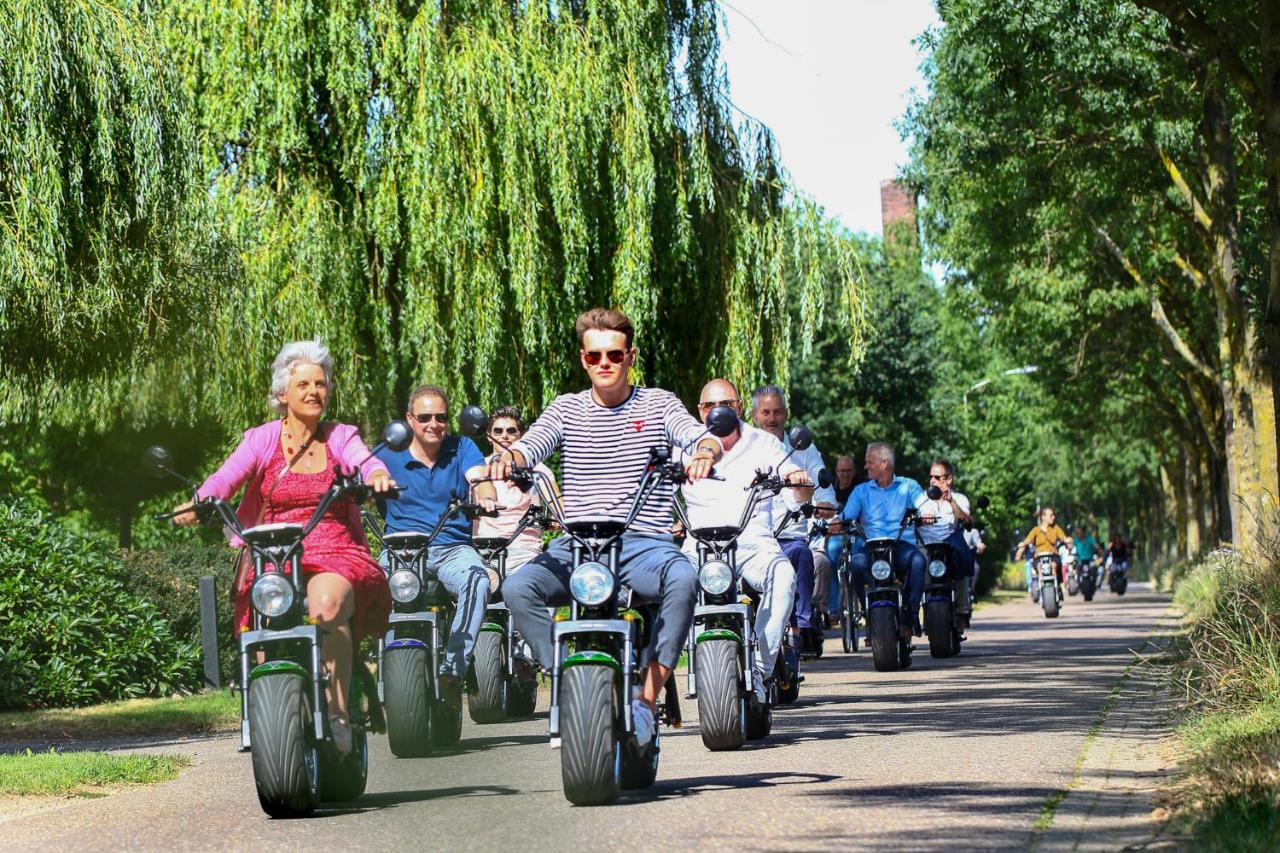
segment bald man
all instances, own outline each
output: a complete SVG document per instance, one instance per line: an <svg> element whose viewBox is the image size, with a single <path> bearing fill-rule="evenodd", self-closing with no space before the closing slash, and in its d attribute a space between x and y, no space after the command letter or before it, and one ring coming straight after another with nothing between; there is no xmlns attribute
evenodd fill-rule
<svg viewBox="0 0 1280 853"><path fill-rule="evenodd" d="M773 435L742 422L742 403L736 388L726 380L716 378L703 387L697 409L703 422L714 407L727 406L739 415L738 429L720 440L725 453L714 468L719 480L707 479L680 487L692 529L711 527L738 527L756 470L775 469L786 482L807 485L812 481L805 470L786 458L786 451ZM744 582L760 594L755 626L759 651L752 683L759 702L767 702L766 681L773 670L794 605L796 582L795 570L774 536L773 497L767 496L760 500L737 541L737 568ZM783 489L796 507L811 496L813 488ZM683 547L693 560L697 557L696 541L690 536Z"/></svg>

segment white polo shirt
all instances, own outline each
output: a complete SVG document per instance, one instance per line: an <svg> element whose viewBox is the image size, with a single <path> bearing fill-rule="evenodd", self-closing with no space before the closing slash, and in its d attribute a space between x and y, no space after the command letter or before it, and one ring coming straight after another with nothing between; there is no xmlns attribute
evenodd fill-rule
<svg viewBox="0 0 1280 853"><path fill-rule="evenodd" d="M936 544L946 541L959 525L950 502L945 500L926 500L919 508L920 516L936 516L937 522L931 525L921 525L919 529L920 538L923 544ZM970 502L964 494L952 490L952 497L964 513L970 513Z"/></svg>

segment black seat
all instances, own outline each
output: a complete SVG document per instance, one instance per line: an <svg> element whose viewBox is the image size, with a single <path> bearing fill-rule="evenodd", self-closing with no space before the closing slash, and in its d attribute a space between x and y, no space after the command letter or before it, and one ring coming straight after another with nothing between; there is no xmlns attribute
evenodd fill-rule
<svg viewBox="0 0 1280 853"><path fill-rule="evenodd" d="M739 529L735 526L712 526L693 529L690 533L697 539L719 542L727 542L736 538L739 534Z"/></svg>
<svg viewBox="0 0 1280 853"><path fill-rule="evenodd" d="M596 521L581 521L570 523L567 528L574 534L584 538L603 539L618 535L624 532L626 528L625 524L619 521L600 520Z"/></svg>
<svg viewBox="0 0 1280 853"><path fill-rule="evenodd" d="M382 537L384 544L388 547L398 549L419 549L427 545L430 540L430 534L416 531L406 531L387 534Z"/></svg>
<svg viewBox="0 0 1280 853"><path fill-rule="evenodd" d="M242 531L241 537L244 541L260 547L287 546L297 542L301 537L304 530L303 525L284 523L259 525Z"/></svg>

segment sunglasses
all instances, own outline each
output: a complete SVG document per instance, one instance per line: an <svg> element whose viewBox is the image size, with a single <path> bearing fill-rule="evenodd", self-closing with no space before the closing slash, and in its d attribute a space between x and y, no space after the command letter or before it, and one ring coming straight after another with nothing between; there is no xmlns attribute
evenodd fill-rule
<svg viewBox="0 0 1280 853"><path fill-rule="evenodd" d="M496 437L505 435L516 436L520 434L520 429L516 427L499 428L495 427L490 429L490 434Z"/></svg>
<svg viewBox="0 0 1280 853"><path fill-rule="evenodd" d="M929 478L931 480L935 480L950 479L950 475L942 474L944 475L933 475L931 474Z"/></svg>
<svg viewBox="0 0 1280 853"><path fill-rule="evenodd" d="M614 364L621 364L625 359L627 355L627 351L623 350L610 350L606 352L598 351L583 351L583 358L588 365L593 366L599 365L603 358L607 357L610 362Z"/></svg>
<svg viewBox="0 0 1280 853"><path fill-rule="evenodd" d="M427 424L433 421L443 424L447 423L448 417L447 413L424 413L420 414L413 414L410 416L420 424Z"/></svg>
<svg viewBox="0 0 1280 853"><path fill-rule="evenodd" d="M708 410L718 407L731 407L740 401L736 399L729 399L731 400L709 401L699 403L699 410Z"/></svg>

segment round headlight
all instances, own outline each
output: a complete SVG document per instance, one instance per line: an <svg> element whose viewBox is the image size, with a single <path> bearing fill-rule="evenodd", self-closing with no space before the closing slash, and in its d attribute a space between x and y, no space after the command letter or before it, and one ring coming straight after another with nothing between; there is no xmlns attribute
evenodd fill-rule
<svg viewBox="0 0 1280 853"><path fill-rule="evenodd" d="M403 569L392 573L388 581L392 598L397 603L409 603L417 598L421 590L421 583L416 573L412 571Z"/></svg>
<svg viewBox="0 0 1280 853"><path fill-rule="evenodd" d="M702 565L699 571L699 584L706 593L712 595L721 595L729 589L733 579L733 572L728 564L720 560L709 560Z"/></svg>
<svg viewBox="0 0 1280 853"><path fill-rule="evenodd" d="M877 580L887 580L891 573L891 567L888 561L882 560L876 560L871 567L871 574Z"/></svg>
<svg viewBox="0 0 1280 853"><path fill-rule="evenodd" d="M571 594L576 601L585 606L597 606L607 601L613 593L614 581L611 573L605 566L597 562L587 562L580 565L572 572L569 585Z"/></svg>
<svg viewBox="0 0 1280 853"><path fill-rule="evenodd" d="M946 566L944 562L940 560L932 560L928 566L928 571L931 576L936 578L944 576L946 572Z"/></svg>
<svg viewBox="0 0 1280 853"><path fill-rule="evenodd" d="M263 617L274 618L285 614L292 606L294 599L294 590L288 578L281 574L273 572L262 575L254 583L251 589L251 600L254 607Z"/></svg>

